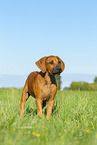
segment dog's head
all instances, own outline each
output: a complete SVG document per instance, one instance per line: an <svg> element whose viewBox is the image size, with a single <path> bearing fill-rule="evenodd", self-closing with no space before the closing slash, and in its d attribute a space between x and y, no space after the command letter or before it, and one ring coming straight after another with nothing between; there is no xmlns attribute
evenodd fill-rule
<svg viewBox="0 0 97 145"><path fill-rule="evenodd" d="M44 73L47 71L51 74L55 75L56 74L60 75L60 73L64 71L65 67L65 65L63 61L57 56L50 56L46 57L46 56L42 58L36 62L36 64L40 70Z"/></svg>

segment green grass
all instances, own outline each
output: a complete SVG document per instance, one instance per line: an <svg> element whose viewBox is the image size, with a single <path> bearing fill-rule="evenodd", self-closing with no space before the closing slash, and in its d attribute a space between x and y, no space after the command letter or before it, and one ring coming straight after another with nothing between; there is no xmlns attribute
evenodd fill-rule
<svg viewBox="0 0 97 145"><path fill-rule="evenodd" d="M30 97L27 102L25 106L25 113L24 117L20 117L19 115L20 105L20 100L22 92L22 89L16 89L12 88L14 89L0 89L0 144L3 145L26 145L24 144L31 145L29 144L36 145L96 145L97 143L97 92L89 92L67 91L58 91L55 100L55 105L53 111L52 118L48 121L45 116L44 119L38 119L36 113L36 106L34 98Z"/></svg>

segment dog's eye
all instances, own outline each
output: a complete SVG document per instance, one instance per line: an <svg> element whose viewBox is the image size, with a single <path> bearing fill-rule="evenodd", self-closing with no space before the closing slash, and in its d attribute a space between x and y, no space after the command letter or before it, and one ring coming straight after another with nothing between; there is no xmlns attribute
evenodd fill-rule
<svg viewBox="0 0 97 145"><path fill-rule="evenodd" d="M61 61L57 62L60 64L61 64Z"/></svg>
<svg viewBox="0 0 97 145"><path fill-rule="evenodd" d="M50 62L49 63L49 64L53 64L53 61L52 61Z"/></svg>

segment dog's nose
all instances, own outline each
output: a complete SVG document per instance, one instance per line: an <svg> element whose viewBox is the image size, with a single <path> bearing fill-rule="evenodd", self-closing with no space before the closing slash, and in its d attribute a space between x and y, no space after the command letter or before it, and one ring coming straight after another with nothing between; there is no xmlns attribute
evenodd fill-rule
<svg viewBox="0 0 97 145"><path fill-rule="evenodd" d="M57 66L56 69L61 72L62 70L60 66Z"/></svg>

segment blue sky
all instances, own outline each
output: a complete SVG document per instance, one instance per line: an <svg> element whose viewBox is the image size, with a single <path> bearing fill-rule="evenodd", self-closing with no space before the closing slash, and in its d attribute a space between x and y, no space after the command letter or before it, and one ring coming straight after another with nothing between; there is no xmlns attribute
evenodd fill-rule
<svg viewBox="0 0 97 145"><path fill-rule="evenodd" d="M6 0L2 0L0 3L0 74L13 74L22 75L29 74L30 72L39 69L35 66L35 62L39 59L44 56L57 55L65 62L66 66L64 73L74 73L97 74L97 0L46 0Z"/></svg>

